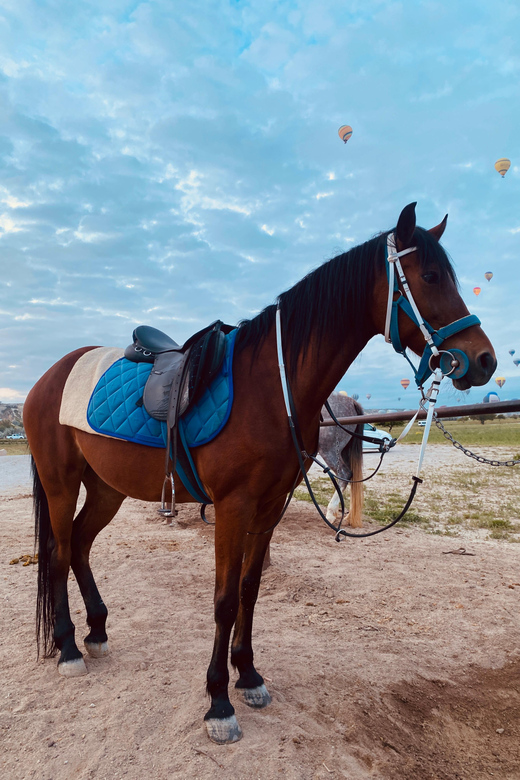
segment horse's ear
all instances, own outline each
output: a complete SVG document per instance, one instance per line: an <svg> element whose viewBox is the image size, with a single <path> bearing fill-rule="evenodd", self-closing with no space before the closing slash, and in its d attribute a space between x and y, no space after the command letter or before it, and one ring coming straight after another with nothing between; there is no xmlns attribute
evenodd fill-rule
<svg viewBox="0 0 520 780"><path fill-rule="evenodd" d="M439 242L445 230L447 222L448 217L447 213L443 220L436 226L432 228L427 231Z"/></svg>
<svg viewBox="0 0 520 780"><path fill-rule="evenodd" d="M416 201L407 205L402 211L399 218L395 232L397 241L401 246L401 248L406 248L410 246L416 225L416 218L415 211Z"/></svg>

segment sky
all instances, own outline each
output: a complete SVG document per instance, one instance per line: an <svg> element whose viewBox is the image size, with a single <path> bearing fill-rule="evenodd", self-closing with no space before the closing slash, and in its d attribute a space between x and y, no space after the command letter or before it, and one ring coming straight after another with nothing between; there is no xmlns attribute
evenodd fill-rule
<svg viewBox="0 0 520 780"><path fill-rule="evenodd" d="M520 4L506 1L461 0L457 3L379 0L200 0L196 3L164 1L89 0L79 3L0 0L0 402L21 402L38 377L65 354L83 345L127 346L135 326L144 323L164 330L179 343L217 318L232 324L253 316L315 266L393 226L406 203L417 201L417 223L428 229L450 214L443 243L454 263L464 298L494 344L505 385L501 391L494 382L463 395L444 381L440 403L478 402L492 389L503 399L520 397L520 372L507 352L520 349L519 289L520 196ZM368 344L337 388L358 394L368 408L412 408L419 398L413 384L403 392L399 379L411 376L407 363L378 335ZM513 164L503 180L494 169L494 162L505 155ZM353 126L353 137L345 146L336 133L342 123Z"/></svg>

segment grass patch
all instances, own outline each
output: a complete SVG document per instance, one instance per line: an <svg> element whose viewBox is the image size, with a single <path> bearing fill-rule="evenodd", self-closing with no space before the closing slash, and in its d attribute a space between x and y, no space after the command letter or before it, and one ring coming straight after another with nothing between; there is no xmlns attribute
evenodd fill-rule
<svg viewBox="0 0 520 780"><path fill-rule="evenodd" d="M520 540L512 538L510 534L503 530L495 529L486 537L489 539L507 541L514 541L518 542Z"/></svg>
<svg viewBox="0 0 520 780"><path fill-rule="evenodd" d="M386 525L396 518L402 510L408 497L396 492L392 492L384 496L376 496L367 490L365 494L365 515L373 521L380 525ZM407 524L423 525L429 523L429 519L420 514L412 508L410 508L400 523Z"/></svg>
<svg viewBox="0 0 520 780"><path fill-rule="evenodd" d="M331 481L327 478L318 478L309 481L315 497L320 506L326 507L330 501L334 493L334 488ZM305 484L299 486L295 491L294 496L297 500L307 501L312 503L312 499ZM348 503L348 492L347 490L346 503Z"/></svg>
<svg viewBox="0 0 520 780"><path fill-rule="evenodd" d="M14 440L0 439L0 449L4 449L7 451L7 455L23 455L30 454L29 446L27 440Z"/></svg>
<svg viewBox="0 0 520 780"><path fill-rule="evenodd" d="M452 516L446 520L447 525L450 526L456 525L460 525L463 523L463 519L459 516Z"/></svg>
<svg viewBox="0 0 520 780"><path fill-rule="evenodd" d="M446 477L446 486L465 489L475 492L489 487L491 479L479 477L477 478L467 472L459 472L451 471Z"/></svg>
<svg viewBox="0 0 520 780"><path fill-rule="evenodd" d="M456 420L442 421L444 426L456 440L461 442L465 447L480 446L490 447L495 446L509 446L511 450L510 459L520 460L520 453L518 453L518 442L520 438L520 420L512 418L504 420L487 420L484 425L474 420ZM407 444L416 444L422 442L423 429L415 424L402 443ZM440 443L452 446L450 442L446 439L440 429L433 423L429 438L429 443ZM397 438L404 428L404 423L392 426L391 435ZM388 426L375 423L377 427L384 428Z"/></svg>
<svg viewBox="0 0 520 780"><path fill-rule="evenodd" d="M498 518L494 516L488 516L486 512L484 515L474 518L474 526L481 528L511 530L515 528L514 524L510 520L506 519Z"/></svg>
<svg viewBox="0 0 520 780"><path fill-rule="evenodd" d="M433 469L427 476L408 512L398 526L414 527L438 536L476 538L520 543L520 507L517 499L519 483L510 481L513 474L518 478L520 474L520 467L487 469L469 459L463 459L461 467L441 469ZM367 523L371 522L380 526L387 525L400 514L409 496L409 487L406 483L406 476L400 467L393 469L390 458L385 473L365 485L365 498L364 515ZM311 482L317 500L323 508L327 506L334 493L330 480L324 476L313 475ZM301 484L295 493L295 498L310 502L310 497L305 486ZM345 493L347 507L349 502L349 490Z"/></svg>

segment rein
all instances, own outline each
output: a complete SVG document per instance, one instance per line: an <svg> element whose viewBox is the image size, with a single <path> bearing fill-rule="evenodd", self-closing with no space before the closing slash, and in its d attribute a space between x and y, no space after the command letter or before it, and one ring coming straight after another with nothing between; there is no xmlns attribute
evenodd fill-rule
<svg viewBox="0 0 520 780"><path fill-rule="evenodd" d="M357 538L364 538L375 535L384 531L396 524L407 512L414 498L418 486L422 481L419 476L421 466L433 416L433 412L442 376L440 369L436 369L434 380L425 400L429 401L427 416L416 474L412 477L413 483L408 499L401 513L387 525L374 531L356 534L347 531L341 527L344 519L345 509L343 497L335 476L330 469L324 469L331 479L338 494L342 515L341 519L336 526L329 521L316 500L305 466L305 460L311 459L321 465L314 455L309 455L304 448L299 427L297 421L292 395L286 374L283 353L280 304L276 311L276 337L278 361L283 395L291 434L298 459L299 467L310 496L320 516L329 528L335 532L335 540L339 543L344 537ZM408 431L415 418L412 419L405 430ZM275 525L281 521L279 517ZM404 431L399 438L403 437ZM398 441L394 440L392 445ZM272 530L273 526L268 531Z"/></svg>

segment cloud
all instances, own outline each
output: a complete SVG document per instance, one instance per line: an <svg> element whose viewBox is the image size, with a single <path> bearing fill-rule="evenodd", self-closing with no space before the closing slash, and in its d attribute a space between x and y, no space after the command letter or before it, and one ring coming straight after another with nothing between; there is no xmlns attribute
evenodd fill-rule
<svg viewBox="0 0 520 780"><path fill-rule="evenodd" d="M6 387L0 387L0 401L4 403L19 403L25 400L25 394L14 389Z"/></svg>
<svg viewBox="0 0 520 780"><path fill-rule="evenodd" d="M495 275L476 305L501 355L519 327L513 291L519 285L517 205L520 183L512 143L518 123L518 10L510 3L492 7L480 0L442 7L434 3L401 4L377 0L339 4L330 0L202 3L173 8L166 0L135 5L122 0L66 6L61 0L50 7L28 0L5 5L0 33L0 257L1 360L13 366L5 382L22 394L53 361L84 343L127 344L134 324L145 322L170 330L178 342L217 317L233 322L262 308L317 264L395 224L402 206L417 199L419 224L436 225L449 209L450 219L445 239L469 292L491 266ZM386 345L373 342L363 351L363 373L356 362L349 373L348 390L358 381L360 394L373 391L374 404L395 405L390 385L381 377L381 364L399 376L403 363ZM493 169L494 161L505 154L514 164L503 182ZM347 146L337 138L337 127L347 122L355 129Z"/></svg>
<svg viewBox="0 0 520 780"><path fill-rule="evenodd" d="M23 228L22 224L13 219L5 213L0 215L0 231L4 233L13 233L21 231Z"/></svg>

